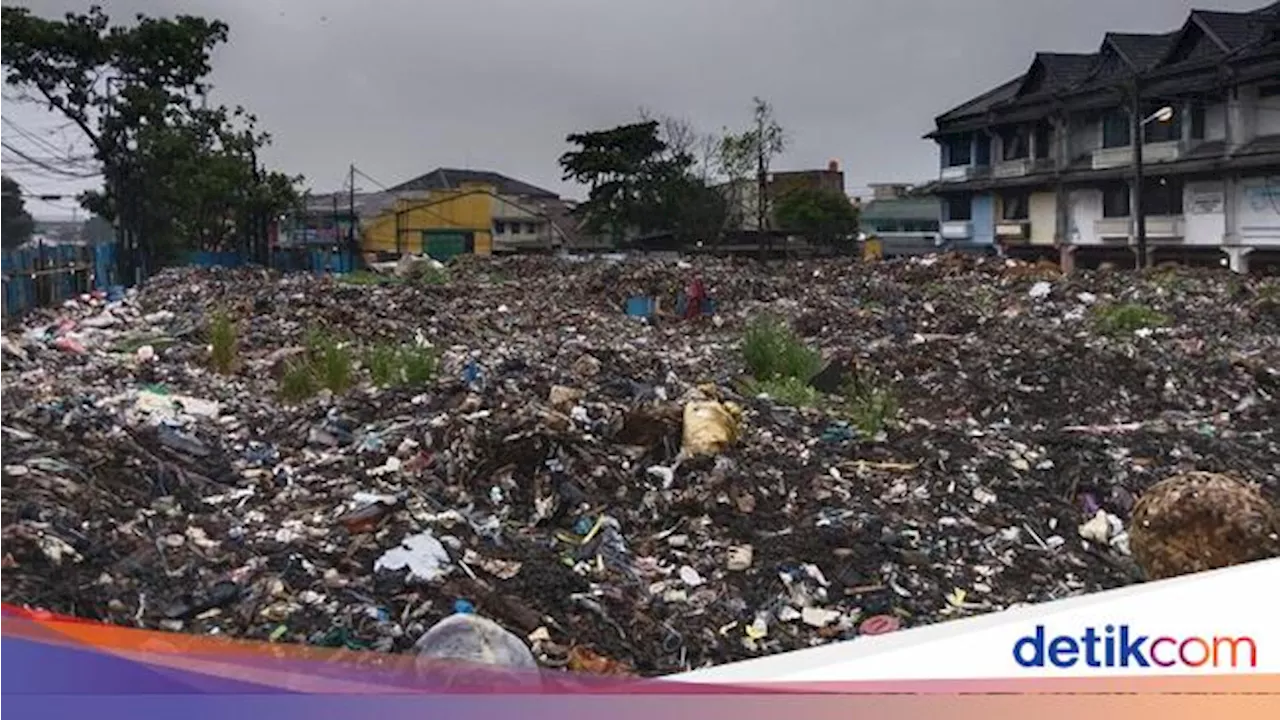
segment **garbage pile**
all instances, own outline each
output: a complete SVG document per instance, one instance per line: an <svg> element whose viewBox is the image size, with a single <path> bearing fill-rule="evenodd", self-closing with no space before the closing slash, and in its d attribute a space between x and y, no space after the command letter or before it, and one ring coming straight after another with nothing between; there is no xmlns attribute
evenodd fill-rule
<svg viewBox="0 0 1280 720"><path fill-rule="evenodd" d="M1235 477L1273 504L1280 493L1280 291L1274 283L1205 271L1056 275L1050 270L993 259L931 257L871 265L845 261L616 261L525 258L458 260L432 282L279 275L261 270L168 270L116 303L92 296L39 312L5 331L3 349L3 601L135 627L406 653L429 627L456 611L481 613L527 641L540 666L598 673L658 675L1097 591L1143 580L1129 544L1133 509L1148 487L1174 475L1200 470ZM801 408L750 390L739 345L748 321L777 316L830 362L822 377L868 377L889 398L883 424L859 423L828 402ZM715 302L716 314L689 322L663 313L639 319L622 311L631 295L671 298L697 272ZM434 354L430 381L374 384L378 342ZM321 356L320 387L286 400L282 388L299 373L317 332L336 339ZM234 347L215 363L218 316L234 327Z"/></svg>

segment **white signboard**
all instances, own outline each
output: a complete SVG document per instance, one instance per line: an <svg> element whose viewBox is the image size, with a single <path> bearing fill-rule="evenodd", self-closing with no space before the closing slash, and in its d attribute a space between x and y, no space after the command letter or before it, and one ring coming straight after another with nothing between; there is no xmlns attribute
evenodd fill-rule
<svg viewBox="0 0 1280 720"><path fill-rule="evenodd" d="M1224 202L1224 193L1220 191L1201 191L1189 193L1189 213L1198 215L1211 214L1218 214L1223 212Z"/></svg>

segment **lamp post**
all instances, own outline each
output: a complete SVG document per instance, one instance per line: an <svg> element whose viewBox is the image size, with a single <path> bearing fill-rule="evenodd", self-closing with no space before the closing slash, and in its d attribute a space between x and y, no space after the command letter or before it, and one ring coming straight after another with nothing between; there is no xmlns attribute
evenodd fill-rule
<svg viewBox="0 0 1280 720"><path fill-rule="evenodd" d="M1164 106L1145 118L1140 117L1140 105L1135 91L1132 115L1133 150L1134 160L1133 210L1135 214L1139 270L1146 268L1148 263L1148 253L1146 233L1145 210L1143 204L1143 161L1144 127L1154 121L1165 123L1171 121L1174 116L1174 109L1170 106Z"/></svg>

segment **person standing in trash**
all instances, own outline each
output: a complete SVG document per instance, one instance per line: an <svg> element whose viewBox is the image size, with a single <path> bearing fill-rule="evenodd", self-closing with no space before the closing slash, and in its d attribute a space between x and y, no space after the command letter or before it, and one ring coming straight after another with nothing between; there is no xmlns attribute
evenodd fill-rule
<svg viewBox="0 0 1280 720"><path fill-rule="evenodd" d="M700 275L695 275L686 290L686 298L685 319L690 320L699 317L702 312L703 301L706 297L706 288Z"/></svg>

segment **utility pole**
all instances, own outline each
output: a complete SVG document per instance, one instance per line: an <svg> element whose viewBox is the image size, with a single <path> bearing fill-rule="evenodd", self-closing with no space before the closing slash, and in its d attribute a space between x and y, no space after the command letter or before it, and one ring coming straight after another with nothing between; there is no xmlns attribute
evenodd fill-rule
<svg viewBox="0 0 1280 720"><path fill-rule="evenodd" d="M348 249L349 259L353 270L355 266L355 258L358 252L356 240L356 217L354 201L355 197L355 167L353 162L349 167L349 213L348 236Z"/></svg>
<svg viewBox="0 0 1280 720"><path fill-rule="evenodd" d="M1135 79L1132 86L1131 139L1134 167L1132 194L1132 211L1134 215L1137 249L1137 267L1141 271L1147 267L1147 245L1145 211L1143 200L1143 134L1145 125L1140 97L1140 83Z"/></svg>
<svg viewBox="0 0 1280 720"><path fill-rule="evenodd" d="M767 221L767 174L765 168L765 137L764 118L762 113L757 112L757 124L755 141L757 153L757 229L761 250L762 257L767 256L765 240L765 236ZM772 250L772 244L771 239L768 243L768 250Z"/></svg>

